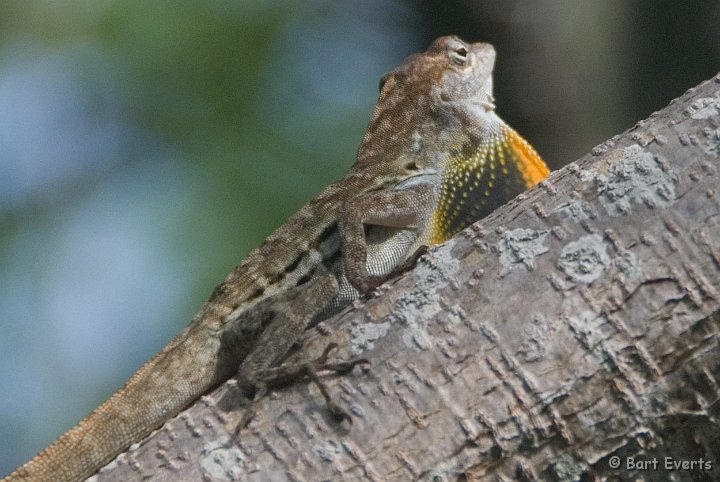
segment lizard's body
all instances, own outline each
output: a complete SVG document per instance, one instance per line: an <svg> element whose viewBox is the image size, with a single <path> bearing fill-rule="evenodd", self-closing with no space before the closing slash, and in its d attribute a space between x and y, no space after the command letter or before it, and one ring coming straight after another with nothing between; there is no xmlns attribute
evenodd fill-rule
<svg viewBox="0 0 720 482"><path fill-rule="evenodd" d="M82 480L204 394L236 374L246 376L254 370L278 364L307 326L336 312L359 294L370 290L420 246L442 242L547 175L547 168L531 147L495 114L492 96L492 71L496 54L489 44L466 44L452 36L436 40L425 53L413 55L382 79L380 96L355 162L344 178L330 185L254 249L222 282L187 327L130 378L124 386L76 426L2 481ZM271 307L269 315L256 307L261 304Z"/></svg>

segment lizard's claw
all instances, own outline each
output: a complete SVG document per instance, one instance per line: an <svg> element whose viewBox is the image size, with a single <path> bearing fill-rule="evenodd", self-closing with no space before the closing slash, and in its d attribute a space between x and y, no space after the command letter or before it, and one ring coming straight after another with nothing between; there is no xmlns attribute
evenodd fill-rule
<svg viewBox="0 0 720 482"><path fill-rule="evenodd" d="M326 400L326 404L329 411L334 420L338 423L342 423L343 421L347 421L352 426L352 419L349 413L344 409L331 400Z"/></svg>
<svg viewBox="0 0 720 482"><path fill-rule="evenodd" d="M308 377L313 381L320 391L325 399L329 411L335 420L340 423L346 420L352 425L352 418L348 412L335 402L324 382L321 381L317 373L319 371L332 371L341 375L350 372L357 364L370 364L369 360L360 357L340 362L328 363L327 360L328 354L337 348L337 343L330 343L325 349L322 355L312 362L305 365L305 370Z"/></svg>

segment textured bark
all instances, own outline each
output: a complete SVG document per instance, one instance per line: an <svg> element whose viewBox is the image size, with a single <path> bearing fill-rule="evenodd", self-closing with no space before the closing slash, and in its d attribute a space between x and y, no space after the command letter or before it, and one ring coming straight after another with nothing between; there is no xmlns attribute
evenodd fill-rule
<svg viewBox="0 0 720 482"><path fill-rule="evenodd" d="M234 389L226 383L101 471L96 480L404 480L415 479L568 480L606 478L661 480L720 480L720 346L720 202L720 74L620 136L614 137L446 244L433 249L413 271L313 330L290 361L313 358L330 342L339 342L338 359L362 354L372 362L368 369L325 378L331 390L352 415L352 426L331 420L316 386L302 382L276 391L254 404L256 416L234 445L227 442L245 409L227 410ZM667 470L665 457L694 464L692 468ZM650 463L648 470L631 469L630 461ZM610 467L614 456L620 457L620 468Z"/></svg>

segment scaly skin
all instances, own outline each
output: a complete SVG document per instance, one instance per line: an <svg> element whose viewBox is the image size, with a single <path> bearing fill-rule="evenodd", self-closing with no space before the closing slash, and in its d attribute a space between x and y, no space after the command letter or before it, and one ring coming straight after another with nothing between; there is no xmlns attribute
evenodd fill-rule
<svg viewBox="0 0 720 482"><path fill-rule="evenodd" d="M75 481L84 479L203 395L234 375L251 379L255 369L276 365L308 325L331 315L355 298L378 285L399 264L410 257L422 245L440 243L545 177L549 171L533 148L495 114L492 93L492 73L496 53L490 44L466 44L454 36L437 39L425 53L411 56L382 79L380 95L355 162L345 177L326 188L247 256L216 289L190 324L101 406L3 481Z"/></svg>

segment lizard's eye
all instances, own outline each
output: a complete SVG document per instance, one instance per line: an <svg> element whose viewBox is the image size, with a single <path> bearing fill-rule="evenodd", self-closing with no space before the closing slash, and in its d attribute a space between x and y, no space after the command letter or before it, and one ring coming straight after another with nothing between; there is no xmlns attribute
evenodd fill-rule
<svg viewBox="0 0 720 482"><path fill-rule="evenodd" d="M460 66L464 66L467 62L467 56L468 52L466 48L462 46L456 48L450 52L450 58L453 63Z"/></svg>

